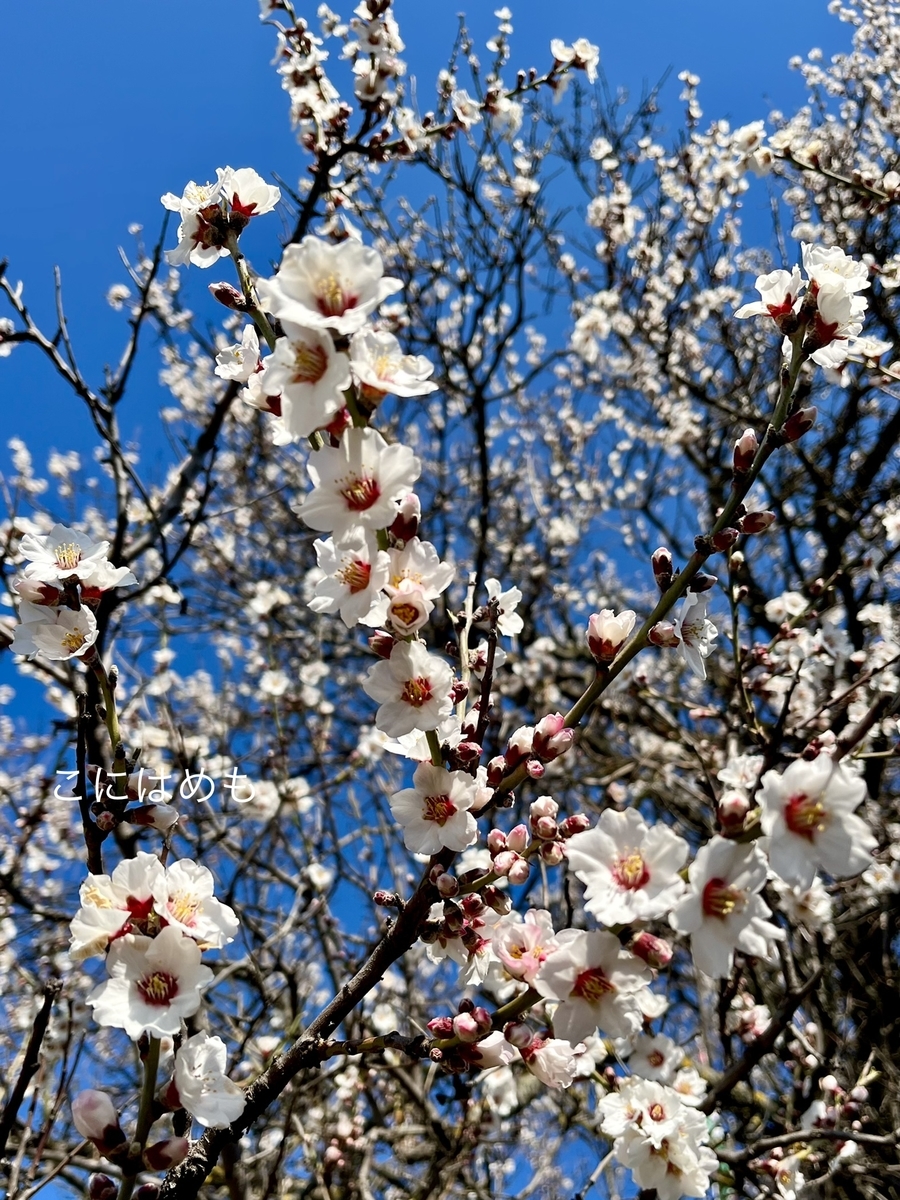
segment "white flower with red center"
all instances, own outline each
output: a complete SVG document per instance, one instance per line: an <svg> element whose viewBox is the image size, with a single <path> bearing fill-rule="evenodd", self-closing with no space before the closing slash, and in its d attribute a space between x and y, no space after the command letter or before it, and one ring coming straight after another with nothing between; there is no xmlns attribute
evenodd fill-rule
<svg viewBox="0 0 900 1200"><path fill-rule="evenodd" d="M601 1099L598 1106L602 1116L601 1129L607 1135L616 1138L633 1130L637 1130L657 1148L664 1140L676 1133L682 1116L683 1106L680 1096L671 1089L657 1082L633 1076L629 1079L621 1081L619 1091L609 1094Z"/></svg>
<svg viewBox="0 0 900 1200"><path fill-rule="evenodd" d="M744 305L735 312L735 317L741 319L753 316L768 316L778 323L793 315L799 307L798 298L806 284L801 276L799 267L795 265L790 272L779 269L758 277L755 286L762 299Z"/></svg>
<svg viewBox="0 0 900 1200"><path fill-rule="evenodd" d="M404 355L397 339L393 334L366 329L356 332L350 342L349 353L351 370L364 398L375 403L387 394L403 397L421 396L437 390L437 385L430 380L434 367L425 356Z"/></svg>
<svg viewBox="0 0 900 1200"><path fill-rule="evenodd" d="M248 219L272 211L282 196L278 187L267 184L259 174L251 168L234 169L226 167L217 169L218 185L219 194L232 213Z"/></svg>
<svg viewBox="0 0 900 1200"><path fill-rule="evenodd" d="M404 844L412 853L433 854L444 848L461 851L477 840L477 824L470 811L475 799L476 781L463 771L451 771L424 761L417 768L413 777L413 787L396 792L390 798L391 811L403 830Z"/></svg>
<svg viewBox="0 0 900 1200"><path fill-rule="evenodd" d="M557 935L558 948L546 960L533 980L533 985L545 998L560 1001L553 1018L554 1034L574 1045L601 1029L608 1036L623 1037L639 1031L643 1021L637 995L651 980L651 971L639 958L623 950L616 936L605 932L586 932L567 929Z"/></svg>
<svg viewBox="0 0 900 1200"><path fill-rule="evenodd" d="M174 926L167 926L154 938L127 935L112 944L106 965L111 978L94 989L87 998L98 1024L122 1029L135 1040L144 1032L160 1037L173 1036L180 1032L182 1019L194 1015L200 1007L202 990L212 982L213 972L200 962L201 949L193 939L185 936Z"/></svg>
<svg viewBox="0 0 900 1200"><path fill-rule="evenodd" d="M817 869L821 868L836 879L858 874L871 864L871 855L878 842L866 824L854 811L866 797L866 786L862 779L823 753L811 761L797 759L781 774L771 769L763 777L758 799L762 810L761 823L763 832L770 837L769 858L772 870L787 883L806 890L812 886Z"/></svg>
<svg viewBox="0 0 900 1200"><path fill-rule="evenodd" d="M389 582L392 587L399 588L406 579L419 586L426 598L432 600L437 599L453 580L456 569L452 564L441 560L433 544L414 536L407 541L402 549L391 549L390 554L390 571Z"/></svg>
<svg viewBox="0 0 900 1200"><path fill-rule="evenodd" d="M391 737L398 737L416 730L435 730L452 712L451 686L453 681L453 671L443 660L429 653L421 642L396 643L389 659L373 664L363 685L365 692L380 705L375 720L377 728Z"/></svg>
<svg viewBox="0 0 900 1200"><path fill-rule="evenodd" d="M154 889L165 882L165 869L156 855L140 851L133 858L124 860L117 865L111 875L89 875L80 888L81 906L70 924L71 938L69 954L74 961L82 961L88 957L104 953L110 942L130 932L153 933L158 929L159 922L154 915Z"/></svg>
<svg viewBox="0 0 900 1200"><path fill-rule="evenodd" d="M209 869L190 860L180 860L170 865L165 872L165 879L157 879L153 889L155 910L165 923L178 929L186 936L194 938L202 948L219 948L232 941L239 925L236 915L231 908L214 898L214 877Z"/></svg>
<svg viewBox="0 0 900 1200"><path fill-rule="evenodd" d="M606 808L594 828L574 835L565 842L565 852L570 868L586 886L585 908L606 924L624 924L663 917L683 895L685 887L679 873L687 860L689 849L687 842L662 823L648 826L637 810L630 808L620 812Z"/></svg>
<svg viewBox="0 0 900 1200"><path fill-rule="evenodd" d="M500 918L492 909L485 906L478 915L466 916L461 929L451 934L445 925L436 941L426 944L426 952L429 959L437 963L449 958L460 966L459 980L466 985L480 984L497 968L497 962L492 947L492 930ZM429 911L429 922L443 924L444 910L442 902L436 902Z"/></svg>
<svg viewBox="0 0 900 1200"><path fill-rule="evenodd" d="M545 910L530 910L523 915L514 911L501 918L495 927L493 938L493 951L511 977L530 984L547 957L557 949L558 945L549 912Z"/></svg>
<svg viewBox="0 0 900 1200"><path fill-rule="evenodd" d="M201 1032L185 1040L175 1054L174 1076L166 1097L173 1107L182 1107L202 1125L211 1128L225 1128L240 1116L244 1109L245 1101L243 1092L226 1074L227 1053L225 1043L218 1037L211 1037Z"/></svg>
<svg viewBox="0 0 900 1200"><path fill-rule="evenodd" d="M216 355L216 363L215 374L223 379L247 382L257 370L259 362L259 342L255 327L251 324L244 327L240 344L227 347Z"/></svg>
<svg viewBox="0 0 900 1200"><path fill-rule="evenodd" d="M853 259L838 247L827 247L801 242L801 254L803 266L809 277L810 282L816 289L853 294L869 288L869 269L865 263Z"/></svg>
<svg viewBox="0 0 900 1200"><path fill-rule="evenodd" d="M524 623L522 617L517 614L515 610L522 597L521 591L514 587L503 591L500 582L495 578L489 578L484 581L484 585L490 600L497 603L500 615L497 624L497 631L504 636L515 636L522 631Z"/></svg>
<svg viewBox="0 0 900 1200"><path fill-rule="evenodd" d="M16 653L24 655L38 654L52 661L63 661L83 655L93 646L98 635L98 626L93 614L86 606L76 610L29 605L22 624L16 625L11 649ZM39 609L40 617L34 617L33 609ZM22 609L29 603L23 600Z"/></svg>
<svg viewBox="0 0 900 1200"><path fill-rule="evenodd" d="M267 361L266 388L281 396L281 417L287 431L295 438L308 437L313 431L326 425L345 405L344 390L351 384L347 355L336 350L332 338L325 332L284 322L285 337L277 339L272 356Z"/></svg>
<svg viewBox="0 0 900 1200"><path fill-rule="evenodd" d="M663 1034L652 1036L641 1034L636 1041L632 1052L628 1059L628 1065L633 1074L645 1080L671 1085L679 1068L684 1061L685 1056L684 1051L673 1039Z"/></svg>
<svg viewBox="0 0 900 1200"><path fill-rule="evenodd" d="M339 613L343 622L349 628L359 623L373 628L383 623L387 600L381 593L389 578L389 556L387 552L378 550L375 536L361 529L351 529L340 539L315 540L314 544L319 568L325 575L316 584L313 597L308 604L315 613Z"/></svg>
<svg viewBox="0 0 900 1200"><path fill-rule="evenodd" d="M179 213L181 220L178 230L178 243L175 249L165 252L166 261L173 265L192 264L201 267L208 267L229 252L223 243L222 231L216 227L222 215L220 179L200 185L192 181L187 184L181 198L170 192L161 197L161 202L166 209Z"/></svg>
<svg viewBox="0 0 900 1200"><path fill-rule="evenodd" d="M307 467L314 488L294 510L312 529L328 531L339 537L354 525L371 529L389 527L397 511L397 504L408 492L420 473L421 463L409 448L400 444L388 445L378 432L370 428L355 428L346 430L337 448L326 447L311 455Z"/></svg>
<svg viewBox="0 0 900 1200"><path fill-rule="evenodd" d="M599 612L591 615L586 636L591 653L598 662L608 662L612 660L633 629L637 616L633 610L625 610L617 615L612 609L604 609Z"/></svg>
<svg viewBox="0 0 900 1200"><path fill-rule="evenodd" d="M673 623L675 633L679 640L682 655L686 663L697 677L706 680L705 660L713 650L712 644L718 634L716 627L706 616L709 599L707 592L698 594L688 590L684 598L680 613Z"/></svg>
<svg viewBox="0 0 900 1200"><path fill-rule="evenodd" d="M578 1047L573 1047L569 1042L561 1039L536 1037L527 1047L522 1049L521 1056L529 1071L550 1088L568 1088L578 1075L578 1054L585 1048L580 1043Z"/></svg>
<svg viewBox="0 0 900 1200"><path fill-rule="evenodd" d="M688 872L691 890L670 915L670 923L677 932L690 935L692 955L698 969L715 978L726 978L731 975L735 948L757 958L770 959L771 943L784 937L783 930L766 920L772 913L759 894L766 881L769 863L759 846L742 844L715 836L700 849Z"/></svg>
<svg viewBox="0 0 900 1200"><path fill-rule="evenodd" d="M401 288L401 281L384 277L381 255L351 238L335 245L307 235L300 243L287 245L277 273L271 280L257 282L257 288L262 307L277 317L309 328L329 329L340 335L352 334L364 325L369 314L386 298Z"/></svg>

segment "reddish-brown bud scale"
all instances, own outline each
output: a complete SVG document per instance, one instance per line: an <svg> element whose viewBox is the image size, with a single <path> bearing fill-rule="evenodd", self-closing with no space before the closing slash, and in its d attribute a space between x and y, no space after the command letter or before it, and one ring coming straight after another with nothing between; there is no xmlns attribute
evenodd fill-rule
<svg viewBox="0 0 900 1200"><path fill-rule="evenodd" d="M814 406L798 410L786 421L782 431L784 440L789 443L797 440L814 426L817 415L817 410Z"/></svg>
<svg viewBox="0 0 900 1200"><path fill-rule="evenodd" d="M371 650L380 658L385 659L389 659L395 644L395 640L390 634L385 631L378 631L368 639L368 644Z"/></svg>
<svg viewBox="0 0 900 1200"><path fill-rule="evenodd" d="M739 523L741 531L746 534L756 534L763 531L773 524L776 518L775 513L768 511L761 511L748 514L742 518Z"/></svg>
<svg viewBox="0 0 900 1200"><path fill-rule="evenodd" d="M717 551L724 552L730 549L737 541L740 535L739 530L731 527L727 527L712 536L712 542L713 548Z"/></svg>
<svg viewBox="0 0 900 1200"><path fill-rule="evenodd" d="M674 566L672 556L669 550L664 547L659 547L652 556L651 563L655 579L660 591L666 591L673 581L674 577Z"/></svg>

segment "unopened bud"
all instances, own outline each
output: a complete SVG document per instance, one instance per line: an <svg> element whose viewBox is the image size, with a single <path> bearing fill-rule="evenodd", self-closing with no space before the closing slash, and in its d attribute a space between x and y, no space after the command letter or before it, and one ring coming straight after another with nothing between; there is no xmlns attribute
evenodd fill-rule
<svg viewBox="0 0 900 1200"><path fill-rule="evenodd" d="M140 1185L134 1192L134 1200L158 1200L161 1189L159 1184L152 1182L148 1182Z"/></svg>
<svg viewBox="0 0 900 1200"><path fill-rule="evenodd" d="M504 850L494 857L492 865L492 869L498 876L506 876L517 862L521 861L518 854L510 850Z"/></svg>
<svg viewBox="0 0 900 1200"><path fill-rule="evenodd" d="M153 828L164 833L168 832L179 820L179 811L174 807L167 804L149 804L127 811L126 816L128 822L139 826Z"/></svg>
<svg viewBox="0 0 900 1200"><path fill-rule="evenodd" d="M508 848L507 835L501 830L497 829L493 829L488 833L487 840L487 847L492 856L495 856Z"/></svg>
<svg viewBox="0 0 900 1200"><path fill-rule="evenodd" d="M507 772L508 768L507 759L502 755L498 755L491 759L487 765L487 781L492 786L498 785Z"/></svg>
<svg viewBox="0 0 900 1200"><path fill-rule="evenodd" d="M574 739L574 729L566 728L564 715L558 713L548 715L541 719L534 729L533 752L537 757L546 762L552 761L568 750Z"/></svg>
<svg viewBox="0 0 900 1200"><path fill-rule="evenodd" d="M529 777L533 779L538 779L542 778L545 772L545 765L535 758L530 758L526 763L526 771Z"/></svg>
<svg viewBox="0 0 900 1200"><path fill-rule="evenodd" d="M741 531L746 534L757 534L763 531L773 524L776 518L775 513L770 511L761 511L748 514L739 520L739 524Z"/></svg>
<svg viewBox="0 0 900 1200"><path fill-rule="evenodd" d="M813 406L801 409L788 418L783 427L782 433L785 441L789 443L797 440L814 426L817 415L817 409Z"/></svg>
<svg viewBox="0 0 900 1200"><path fill-rule="evenodd" d="M399 503L397 515L390 527L389 531L395 539L406 542L416 535L421 517L421 504L416 494L410 492Z"/></svg>
<svg viewBox="0 0 900 1200"><path fill-rule="evenodd" d="M368 644L371 650L381 659L389 659L396 643L393 637L385 631L380 630L369 637Z"/></svg>
<svg viewBox="0 0 900 1200"><path fill-rule="evenodd" d="M660 591L665 592L673 582L674 576L674 566L672 556L669 550L664 547L660 547L652 555L651 562L655 579Z"/></svg>
<svg viewBox="0 0 900 1200"><path fill-rule="evenodd" d="M523 726L516 730L509 738L505 752L505 756L508 767L512 769L533 752L533 743L534 731L533 727Z"/></svg>
<svg viewBox="0 0 900 1200"><path fill-rule="evenodd" d="M481 895L486 905L494 912L502 916L506 915L511 911L512 905L511 899L507 894L499 888L492 885L489 885L483 888Z"/></svg>
<svg viewBox="0 0 900 1200"><path fill-rule="evenodd" d="M671 945L665 940L643 930L633 938L629 945L631 952L644 961L650 966L659 969L667 967L671 961L673 954Z"/></svg>
<svg viewBox="0 0 900 1200"><path fill-rule="evenodd" d="M467 918L471 919L479 917L484 911L485 905L482 899L479 895L472 893L464 896L461 901L463 910Z"/></svg>
<svg viewBox="0 0 900 1200"><path fill-rule="evenodd" d="M468 696L469 691L468 684L460 680L455 680L451 686L450 695L451 700L454 705L458 704Z"/></svg>
<svg viewBox="0 0 900 1200"><path fill-rule="evenodd" d="M530 837L528 829L524 824L519 824L512 829L507 836L506 840L508 849L518 854L522 854L527 848L530 842Z"/></svg>
<svg viewBox="0 0 900 1200"><path fill-rule="evenodd" d="M453 1026L453 1019L447 1016L435 1018L427 1022L427 1027L434 1037L439 1038L446 1038L452 1036L454 1031Z"/></svg>
<svg viewBox="0 0 900 1200"><path fill-rule="evenodd" d="M532 1031L526 1023L512 1021L508 1023L504 1028L504 1036L505 1040L518 1049L523 1049L530 1045L533 1037Z"/></svg>
<svg viewBox="0 0 900 1200"><path fill-rule="evenodd" d="M542 844L540 848L541 859L549 866L557 866L563 861L565 856L563 847L561 842L556 841L547 841Z"/></svg>
<svg viewBox="0 0 900 1200"><path fill-rule="evenodd" d="M540 817L532 826L537 837L545 841L554 840L558 837L559 832L557 823L552 817Z"/></svg>
<svg viewBox="0 0 900 1200"><path fill-rule="evenodd" d="M558 815L559 811L559 806L552 796L545 795L539 797L531 804L529 812L531 824L533 828L535 822L542 817L550 817L555 819Z"/></svg>
<svg viewBox="0 0 900 1200"><path fill-rule="evenodd" d="M378 906L390 908L400 908L401 904L400 897L395 893L385 889L379 889L374 893L372 898L374 903Z"/></svg>
<svg viewBox="0 0 900 1200"><path fill-rule="evenodd" d="M86 1089L77 1094L72 1103L72 1112L73 1122L79 1134L93 1142L97 1149L102 1153L106 1153L125 1142L125 1136L119 1125L118 1113L112 1100L106 1092L94 1089Z"/></svg>
<svg viewBox="0 0 900 1200"><path fill-rule="evenodd" d="M219 303L232 310L240 312L246 311L246 300L242 293L229 283L225 282L210 283L208 287L211 294Z"/></svg>
<svg viewBox="0 0 900 1200"><path fill-rule="evenodd" d="M590 818L585 814L578 813L565 818L559 826L559 836L564 839L569 838L590 828Z"/></svg>
<svg viewBox="0 0 900 1200"><path fill-rule="evenodd" d="M145 1148L143 1155L143 1161L149 1169L157 1171L164 1171L182 1162L186 1157L190 1148L190 1141L185 1137L173 1137L164 1139Z"/></svg>
<svg viewBox="0 0 900 1200"><path fill-rule="evenodd" d="M750 803L747 797L742 792L735 790L728 790L722 794L717 807L717 814L720 824L725 828L731 829L742 825L750 809Z"/></svg>
<svg viewBox="0 0 900 1200"><path fill-rule="evenodd" d="M454 1034L464 1043L476 1043L483 1034L479 1023L471 1013L462 1013L453 1018L452 1025Z"/></svg>
<svg viewBox="0 0 900 1200"><path fill-rule="evenodd" d="M96 815L96 824L99 830L103 832L111 832L119 822L120 818L111 812L104 810Z"/></svg>
<svg viewBox="0 0 900 1200"><path fill-rule="evenodd" d="M22 598L36 605L54 607L58 605L63 593L55 586L33 579L22 577L13 581L13 588ZM84 590L82 586L82 596Z"/></svg>
<svg viewBox="0 0 900 1200"><path fill-rule="evenodd" d="M690 586L690 590L698 594L710 590L718 582L717 577L705 572L697 572L692 581Z"/></svg>
<svg viewBox="0 0 900 1200"><path fill-rule="evenodd" d="M450 932L458 932L463 926L465 922L464 914L455 901L449 899L444 901L443 910L443 916L444 922Z"/></svg>
<svg viewBox="0 0 900 1200"><path fill-rule="evenodd" d="M735 475L742 475L747 473L751 467L759 446L757 435L752 429L747 429L737 441L734 448L733 467Z"/></svg>
<svg viewBox="0 0 900 1200"><path fill-rule="evenodd" d="M740 531L732 527L727 527L713 535L711 540L713 548L717 551L722 552L728 551L737 541L740 535Z"/></svg>
<svg viewBox="0 0 900 1200"><path fill-rule="evenodd" d="M660 647L669 648L679 645L680 639L672 623L663 621L658 623L652 627L648 634L648 640L653 644Z"/></svg>
<svg viewBox="0 0 900 1200"><path fill-rule="evenodd" d="M445 898L451 898L455 896L459 893L459 885L457 879L451 874L446 872L439 875L436 881L436 885L439 895Z"/></svg>
<svg viewBox="0 0 900 1200"><path fill-rule="evenodd" d="M528 860L524 858L517 858L508 871L508 878L510 883L515 886L521 885L527 881L530 873L530 865Z"/></svg>
<svg viewBox="0 0 900 1200"><path fill-rule="evenodd" d="M468 765L477 762L481 755L482 749L476 742L468 741L463 741L456 746L453 752L456 759L462 764Z"/></svg>
<svg viewBox="0 0 900 1200"><path fill-rule="evenodd" d="M90 1175L88 1186L88 1194L89 1200L114 1200L118 1192L118 1184L108 1176L101 1173Z"/></svg>
<svg viewBox="0 0 900 1200"><path fill-rule="evenodd" d="M587 637L589 648L594 658L601 664L612 661L634 627L636 616L634 610L626 610L617 614L612 609L605 609L598 613L591 614L588 624Z"/></svg>

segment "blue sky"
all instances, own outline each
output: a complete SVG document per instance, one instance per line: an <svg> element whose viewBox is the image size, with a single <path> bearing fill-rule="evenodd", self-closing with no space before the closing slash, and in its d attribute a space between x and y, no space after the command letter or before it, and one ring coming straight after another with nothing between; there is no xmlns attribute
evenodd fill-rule
<svg viewBox="0 0 900 1200"><path fill-rule="evenodd" d="M3 133L7 184L0 192L0 258L10 258L9 275L26 280L26 297L38 318L50 325L53 309L52 267L60 265L73 338L86 374L99 384L103 364L116 358L125 331L123 317L111 312L103 298L110 283L124 278L115 247L129 245L128 224L139 221L153 237L163 216L159 194L211 176L218 165L248 166L295 181L303 169L302 156L287 126L286 100L272 67L273 32L258 22L256 0L155 0L112 6L108 0L83 0L48 11L31 5L5 5L1 21L6 92L17 101ZM687 67L701 76L704 113L740 124L803 99L800 79L786 67L789 56L819 44L827 55L847 45L850 30L827 15L824 0L757 0L752 6L711 0L646 0L628 5L597 0L565 0L560 4L525 0L512 6L515 29L511 67L547 64L549 38L586 36L599 44L609 82L636 92L674 68L666 94L669 123L678 126L677 71ZM23 348L0 364L0 389L7 436L19 433L37 448L90 445L87 420L33 352ZM459 3L396 0L395 6L423 107L453 39ZM136 426L149 435L158 401L154 364L131 407ZM479 50L494 26L493 5L478 0L469 7ZM259 232L259 255L274 252L275 226ZM316 4L299 4L299 11L313 15ZM209 279L192 279L198 295Z"/></svg>

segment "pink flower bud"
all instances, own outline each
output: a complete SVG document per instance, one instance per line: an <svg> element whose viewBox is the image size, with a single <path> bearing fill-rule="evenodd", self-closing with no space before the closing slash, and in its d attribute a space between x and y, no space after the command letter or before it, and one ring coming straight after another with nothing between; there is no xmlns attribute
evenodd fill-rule
<svg viewBox="0 0 900 1200"><path fill-rule="evenodd" d="M451 687L450 696L452 703L455 705L466 699L469 693L469 688L467 684L460 680L454 680Z"/></svg>
<svg viewBox="0 0 900 1200"><path fill-rule="evenodd" d="M744 793L736 790L728 790L722 794L717 807L717 814L720 824L724 827L730 829L742 825L750 808L749 800Z"/></svg>
<svg viewBox="0 0 900 1200"><path fill-rule="evenodd" d="M551 761L563 754L571 746L575 735L573 729L566 728L564 715L556 713L543 717L535 728L534 732L533 751L536 756L546 762Z"/></svg>
<svg viewBox="0 0 900 1200"><path fill-rule="evenodd" d="M106 1174L98 1173L90 1176L88 1184L88 1194L89 1200L114 1200L118 1192L118 1184Z"/></svg>
<svg viewBox="0 0 900 1200"><path fill-rule="evenodd" d="M396 893L390 891L385 889L379 889L373 895L372 899L375 904L382 907L395 908L400 907L400 900Z"/></svg>
<svg viewBox="0 0 900 1200"><path fill-rule="evenodd" d="M53 607L58 606L62 593L60 589L52 585L28 578L22 577L15 580L13 584L14 589L22 598L36 605Z"/></svg>
<svg viewBox="0 0 900 1200"><path fill-rule="evenodd" d="M739 530L732 527L727 527L713 535L711 540L713 548L717 551L724 552L730 549L736 542L740 535Z"/></svg>
<svg viewBox="0 0 900 1200"><path fill-rule="evenodd" d="M499 888L492 885L484 887L481 894L486 905L501 916L506 915L511 911L512 905L511 899L507 894Z"/></svg>
<svg viewBox="0 0 900 1200"><path fill-rule="evenodd" d="M814 426L817 415L817 409L813 406L801 409L788 418L783 427L782 433L785 441L789 443L797 440Z"/></svg>
<svg viewBox="0 0 900 1200"><path fill-rule="evenodd" d="M578 813L565 818L559 826L559 836L564 839L574 836L577 833L583 832L590 828L590 818L585 814Z"/></svg>
<svg viewBox="0 0 900 1200"><path fill-rule="evenodd" d="M515 864L520 861L519 855L514 852L509 850L505 850L495 856L492 865L492 870L498 875L503 876L507 876Z"/></svg>
<svg viewBox="0 0 900 1200"><path fill-rule="evenodd" d="M388 632L379 630L368 638L368 644L371 650L381 659L389 659L393 650L395 644L395 640Z"/></svg>
<svg viewBox="0 0 900 1200"><path fill-rule="evenodd" d="M530 820L533 828L536 821L542 817L550 817L555 819L559 812L559 807L555 800L549 795L545 795L537 798L530 806Z"/></svg>
<svg viewBox="0 0 900 1200"><path fill-rule="evenodd" d="M527 859L521 858L517 858L508 871L508 877L511 884L517 886L526 882L530 873L530 865Z"/></svg>
<svg viewBox="0 0 900 1200"><path fill-rule="evenodd" d="M461 901L462 907L465 914L470 920L478 917L483 913L485 906L480 896L474 893L464 895Z"/></svg>
<svg viewBox="0 0 900 1200"><path fill-rule="evenodd" d="M659 969L665 968L671 961L673 954L671 945L665 940L655 936L646 931L642 931L634 937L629 945L630 951L646 962L649 966Z"/></svg>
<svg viewBox="0 0 900 1200"><path fill-rule="evenodd" d="M103 832L111 832L119 822L120 818L113 813L108 811L102 811L96 815L96 824L99 830Z"/></svg>
<svg viewBox="0 0 900 1200"><path fill-rule="evenodd" d="M556 821L550 817L540 817L537 821L533 823L533 828L537 837L546 841L553 840L558 837L558 826Z"/></svg>
<svg viewBox="0 0 900 1200"><path fill-rule="evenodd" d="M229 283L225 282L217 282L208 285L210 293L217 301L233 311L246 311L246 302L243 294Z"/></svg>
<svg viewBox="0 0 900 1200"><path fill-rule="evenodd" d="M457 895L459 891L459 885L457 880L452 874L445 872L440 875L436 881L436 885L439 895L445 898L451 898Z"/></svg>
<svg viewBox="0 0 900 1200"><path fill-rule="evenodd" d="M453 1018L452 1025L454 1034L464 1043L473 1043L478 1041L480 1037L484 1036L484 1032L481 1028L479 1023L471 1013L462 1013Z"/></svg>
<svg viewBox="0 0 900 1200"><path fill-rule="evenodd" d="M478 1025L483 1036L491 1032L493 1027L491 1014L487 1009L482 1006L477 1006L472 1009L471 1015Z"/></svg>
<svg viewBox="0 0 900 1200"><path fill-rule="evenodd" d="M759 446L757 435L752 429L747 429L737 441L734 448L733 467L735 475L747 474L751 467Z"/></svg>
<svg viewBox="0 0 900 1200"><path fill-rule="evenodd" d="M72 1103L72 1115L75 1128L81 1136L92 1141L100 1153L105 1153L124 1142L125 1136L119 1125L118 1113L109 1095L105 1092L94 1089L87 1089L79 1092Z"/></svg>
<svg viewBox="0 0 900 1200"><path fill-rule="evenodd" d="M496 855L507 849L507 837L505 833L498 829L493 829L488 833L487 840L487 847L492 856Z"/></svg>
<svg viewBox="0 0 900 1200"><path fill-rule="evenodd" d="M740 529L746 534L757 534L763 531L773 524L776 518L775 513L770 511L761 511L748 514L739 521Z"/></svg>
<svg viewBox="0 0 900 1200"><path fill-rule="evenodd" d="M457 760L462 764L470 764L478 761L482 753L482 749L476 742L468 741L463 741L458 744L454 750L454 754Z"/></svg>
<svg viewBox="0 0 900 1200"><path fill-rule="evenodd" d="M518 854L522 854L527 848L530 842L530 835L527 827L523 824L519 824L511 830L507 836L507 845L508 849Z"/></svg>
<svg viewBox="0 0 900 1200"><path fill-rule="evenodd" d="M664 547L660 547L652 555L651 562L655 580L660 591L665 592L674 580L674 566L672 556L669 550Z"/></svg>
<svg viewBox="0 0 900 1200"><path fill-rule="evenodd" d="M421 517L421 503L415 493L408 493L399 503L397 514L389 530L392 536L401 541L406 542L416 535Z"/></svg>
<svg viewBox="0 0 900 1200"><path fill-rule="evenodd" d="M446 1038L452 1036L454 1031L452 1018L445 1016L433 1019L427 1022L427 1027L434 1037L439 1038Z"/></svg>
<svg viewBox="0 0 900 1200"><path fill-rule="evenodd" d="M161 1190L160 1185L154 1182L148 1182L140 1185L134 1192L134 1200L158 1200Z"/></svg>
<svg viewBox="0 0 900 1200"><path fill-rule="evenodd" d="M495 786L500 783L507 772L508 768L507 759L502 755L498 755L491 759L487 765L487 780L490 785Z"/></svg>
<svg viewBox="0 0 900 1200"><path fill-rule="evenodd" d="M589 619L587 637L589 648L594 658L601 663L612 661L634 627L637 615L631 610L626 610L616 615L612 609L604 609L599 613L592 614Z"/></svg>
<svg viewBox="0 0 900 1200"><path fill-rule="evenodd" d="M454 900L449 899L444 901L443 908L443 916L444 924L451 933L458 933L463 927L465 923L465 918L463 912Z"/></svg>
<svg viewBox="0 0 900 1200"><path fill-rule="evenodd" d="M557 866L563 861L565 856L563 847L561 842L556 841L549 841L543 843L540 848L541 859L549 866Z"/></svg>
<svg viewBox="0 0 900 1200"><path fill-rule="evenodd" d="M190 1148L190 1141L184 1137L172 1137L164 1139L145 1148L143 1155L143 1161L149 1169L157 1171L164 1171L182 1162L186 1157Z"/></svg>
<svg viewBox="0 0 900 1200"><path fill-rule="evenodd" d="M717 577L705 572L698 572L694 577L691 584L690 590L696 593L701 593L710 590L718 582Z"/></svg>
<svg viewBox="0 0 900 1200"><path fill-rule="evenodd" d="M680 641L673 624L669 622L659 622L652 627L648 634L648 640L653 644L660 647L671 648L677 646Z"/></svg>
<svg viewBox="0 0 900 1200"><path fill-rule="evenodd" d="M521 1050L525 1048L531 1044L533 1037L532 1031L527 1024L519 1022L509 1022L504 1028L504 1037L510 1044Z"/></svg>
<svg viewBox="0 0 900 1200"><path fill-rule="evenodd" d="M535 779L541 779L545 773L545 766L538 759L532 758L527 760L526 765L526 771L529 777Z"/></svg>
<svg viewBox="0 0 900 1200"><path fill-rule="evenodd" d="M534 732L533 727L523 726L514 732L509 738L505 752L505 756L509 769L513 769L521 761L526 758L532 753Z"/></svg>

